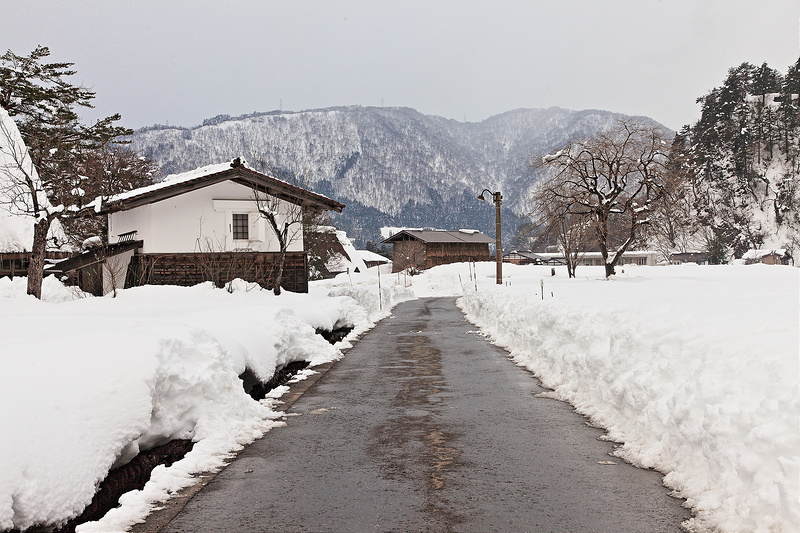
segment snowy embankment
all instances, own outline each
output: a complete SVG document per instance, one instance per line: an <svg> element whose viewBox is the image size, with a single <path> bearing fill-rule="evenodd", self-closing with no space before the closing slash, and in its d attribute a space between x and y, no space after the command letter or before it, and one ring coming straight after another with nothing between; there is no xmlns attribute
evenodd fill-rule
<svg viewBox="0 0 800 533"><path fill-rule="evenodd" d="M568 401L597 425L607 429L609 438L622 444L617 453L629 462L666 473L664 480L697 514L686 526L694 530L730 532L800 532L800 332L800 269L767 265L737 266L627 267L617 276L605 281L598 267L578 267L579 279L566 280L560 266L557 278L550 277L550 267L504 265L506 287L493 285L493 264L479 264L477 291L465 265L452 265L432 270L424 283L432 294L447 294L449 284L467 288L459 302L466 315L498 344L509 350L515 361L531 370L560 399Z"/></svg>
<svg viewBox="0 0 800 533"><path fill-rule="evenodd" d="M354 326L356 336L387 314L393 300L412 297L405 290L384 289L384 310L379 309L376 287L337 289L342 295L329 297L327 288L314 288L311 295L286 293L279 297L239 281L231 293L205 284L190 288L149 286L119 291L117 298L94 298L77 295L52 278L45 279L44 302L25 295L25 278L0 278L0 333L3 345L0 369L0 530L58 523L78 515L91 500L97 485L114 465L124 463L138 452L177 438L194 440L194 450L170 467L157 467L145 489L124 494L121 507L110 511L102 521L79 526L78 531L120 531L144 517L153 504L192 482L194 474L219 468L230 454L281 423L273 400L256 401L245 394L239 375L247 368L266 382L282 364L302 360L317 364L339 358L348 339L333 347L314 331L318 328L331 330L344 325Z"/></svg>
<svg viewBox="0 0 800 533"><path fill-rule="evenodd" d="M552 396L568 401L621 444L618 453L631 463L663 471L666 483L690 504L697 516L686 525L699 531L800 532L800 269L776 266L668 267L627 267L618 276L605 281L599 268L579 267L577 280L568 280L561 266L551 278L550 267L504 265L505 286L494 284L494 264L482 263L473 278L467 264L441 266L415 277L383 275L383 299L378 300L375 271L311 285L311 295L285 293L279 297L238 283L233 294L204 285L190 288L148 287L120 291L118 298L78 298L51 279L46 280L44 303L25 296L25 280L0 279L0 332L4 344L0 368L0 529L66 520L81 510L111 466L137 450L180 436L196 441L192 452L168 468L158 466L143 491L130 491L102 521L79 526L79 531L120 531L142 518L153 505L192 481L193 474L219 467L231 453L280 423L273 400L257 402L244 394L239 376L246 367L265 380L282 364L295 360L328 361L339 357L348 340L332 347L315 334L313 329L355 324L353 336L367 329L399 300L430 295L457 296L469 319L553 390Z"/></svg>

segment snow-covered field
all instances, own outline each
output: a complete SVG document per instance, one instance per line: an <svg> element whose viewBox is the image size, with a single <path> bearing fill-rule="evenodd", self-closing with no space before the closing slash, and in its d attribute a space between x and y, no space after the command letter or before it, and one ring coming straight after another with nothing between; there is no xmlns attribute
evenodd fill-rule
<svg viewBox="0 0 800 533"><path fill-rule="evenodd" d="M688 500L697 516L686 526L703 531L800 532L800 269L774 266L733 266L627 267L618 276L605 281L599 268L578 267L579 280L568 280L561 268L553 278L548 267L504 265L505 286L494 284L494 263L478 264L475 278L467 264L440 266L416 278L383 274L383 301L378 301L376 271L312 284L310 295L284 294L278 297L239 282L232 293L205 285L190 288L144 287L120 291L117 298L80 298L49 278L43 303L24 295L24 280L0 279L0 333L4 342L0 370L0 530L62 520L78 514L110 467L136 451L176 437L194 438L195 449L171 467L158 467L145 489L124 495L123 504L100 521L79 527L79 531L120 531L141 518L153 504L191 481L194 473L219 467L230 454L278 424L280 405L273 399L256 402L244 393L238 376L247 367L265 380L281 365L292 360L328 361L339 358L348 341L332 347L313 331L349 323L362 333L400 300L416 296L457 295L469 319L540 378L556 397L569 401L622 444L618 453L633 463L663 471L666 484Z"/></svg>

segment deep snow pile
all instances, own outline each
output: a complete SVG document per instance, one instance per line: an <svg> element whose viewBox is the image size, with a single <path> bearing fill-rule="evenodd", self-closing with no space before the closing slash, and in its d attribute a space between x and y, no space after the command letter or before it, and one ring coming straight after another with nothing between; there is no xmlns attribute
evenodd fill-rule
<svg viewBox="0 0 800 533"><path fill-rule="evenodd" d="M329 297L324 287L315 288L312 295L285 293L279 297L239 281L234 284L232 293L204 284L189 288L149 286L119 291L117 297L93 298L73 292L51 277L44 280L44 302L25 295L26 278L0 278L0 336L3 340L0 381L0 530L57 523L78 515L91 500L96 487L112 466L132 457L139 450L162 444L174 438L190 438L196 442L193 451L169 468L157 467L145 489L123 495L123 506L110 512L102 521L79 526L79 531L120 531L145 516L151 505L192 482L192 474L218 468L231 453L278 424L272 400L257 402L244 393L239 376L247 367L263 380L269 380L277 367L294 360L305 360L315 364L339 358L345 342L333 347L315 332L315 328L331 329L344 325L355 325L357 335L389 311L380 311L374 286L348 288L348 295ZM385 294L387 307L399 293L391 290Z"/></svg>
<svg viewBox="0 0 800 533"><path fill-rule="evenodd" d="M44 283L44 303L25 295L25 279L0 279L0 334L5 342L0 367L0 529L60 521L78 513L91 498L95 485L119 458L172 437L189 437L198 442L188 456L168 468L158 467L144 490L131 492L101 521L80 526L79 531L119 531L145 516L150 506L190 483L192 474L218 467L229 454L278 424L273 400L256 402L245 395L238 376L247 366L264 379L285 362L304 359L319 362L338 358L347 340L331 348L312 330L354 324L356 336L388 313L395 303L416 296L464 296L458 301L471 320L554 390L553 396L570 402L622 444L618 453L630 462L664 472L666 484L687 500L697 516L686 525L700 531L800 532L800 269L779 266L627 267L611 280L603 279L600 267L579 267L577 280L568 280L562 266L552 278L549 267L504 265L504 287L494 284L494 263L477 264L477 276L468 264L441 266L414 278L382 271L380 296L376 269L311 284L310 295L286 293L279 297L239 282L232 294L203 284L192 288L145 287L120 291L118 298L82 298L49 277Z"/></svg>
<svg viewBox="0 0 800 533"><path fill-rule="evenodd" d="M416 293L443 294L465 291L459 303L473 322L553 390L555 397L568 401L600 427L608 428L608 437L623 444L618 454L630 462L666 473L664 481L693 508L697 516L686 525L692 529L717 531L800 532L800 366L799 268L775 266L726 266L624 267L624 273L605 281L599 267L578 267L579 279L568 280L560 266L554 279L548 267L504 265L504 280L509 286L494 286L493 264L478 264L477 291L466 264L434 268L424 279L413 280Z"/></svg>

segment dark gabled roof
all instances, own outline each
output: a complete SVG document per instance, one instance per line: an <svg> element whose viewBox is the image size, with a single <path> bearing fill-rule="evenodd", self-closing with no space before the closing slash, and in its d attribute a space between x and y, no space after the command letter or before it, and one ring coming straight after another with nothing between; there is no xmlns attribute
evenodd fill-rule
<svg viewBox="0 0 800 533"><path fill-rule="evenodd" d="M306 205L319 209L341 212L345 206L327 197L296 186L253 170L235 160L230 163L212 165L182 174L170 176L162 182L123 193L105 200L100 209L95 210L100 213L106 213L127 210L170 198L211 185L229 180L298 205Z"/></svg>
<svg viewBox="0 0 800 533"><path fill-rule="evenodd" d="M495 240L477 231L471 230L445 231L443 230L403 230L382 241L382 243L392 243L409 238L427 243L494 243Z"/></svg>

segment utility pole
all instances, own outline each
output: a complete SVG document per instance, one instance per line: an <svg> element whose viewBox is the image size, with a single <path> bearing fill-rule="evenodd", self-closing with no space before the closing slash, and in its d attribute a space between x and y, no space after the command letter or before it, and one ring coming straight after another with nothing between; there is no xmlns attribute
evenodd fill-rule
<svg viewBox="0 0 800 533"><path fill-rule="evenodd" d="M495 253L496 257L496 284L502 284L502 248L501 225L501 210L502 196L500 191L492 192L485 188L477 198L482 201L487 201L482 193L487 192L492 195L495 206L496 220L496 249Z"/></svg>

